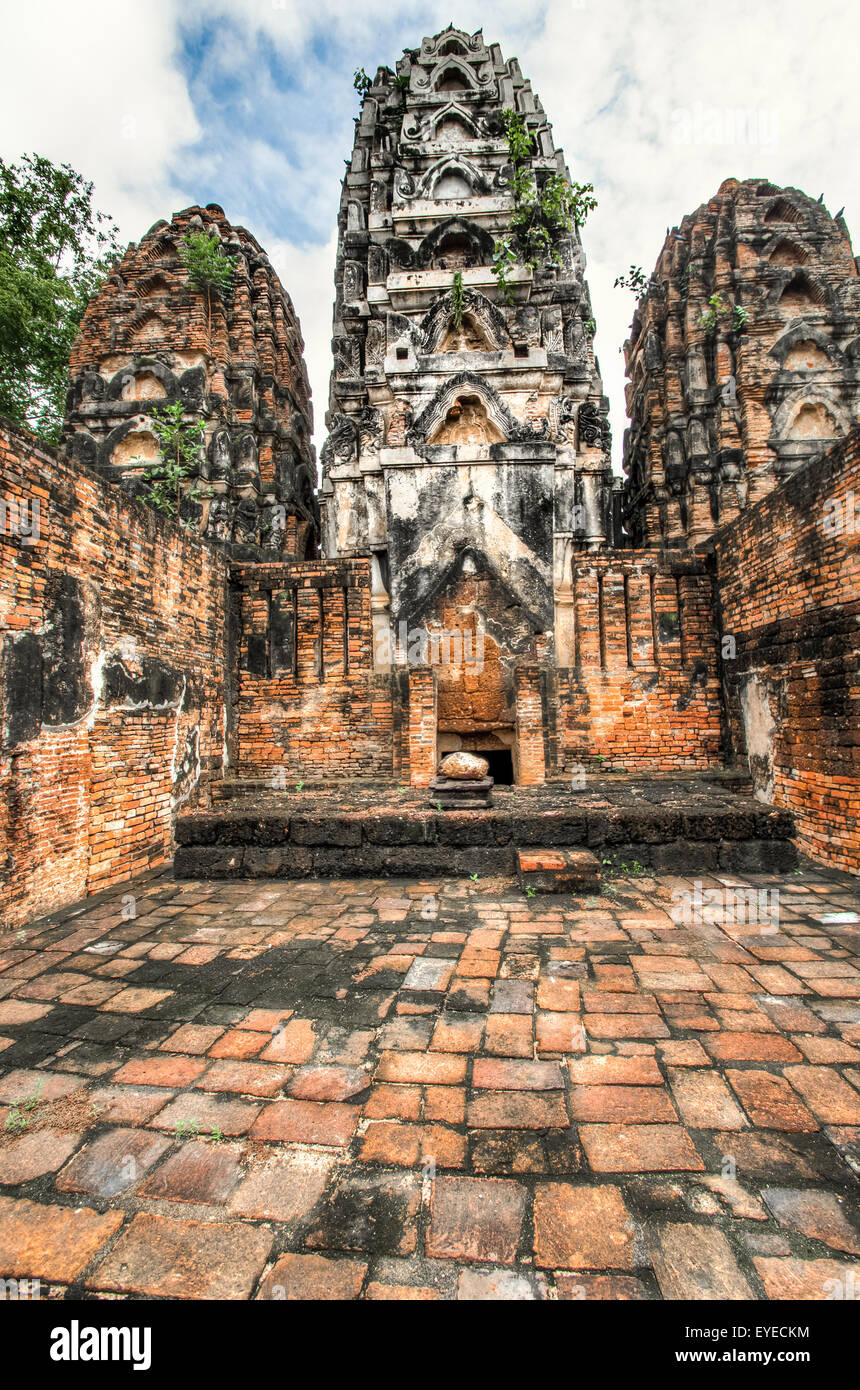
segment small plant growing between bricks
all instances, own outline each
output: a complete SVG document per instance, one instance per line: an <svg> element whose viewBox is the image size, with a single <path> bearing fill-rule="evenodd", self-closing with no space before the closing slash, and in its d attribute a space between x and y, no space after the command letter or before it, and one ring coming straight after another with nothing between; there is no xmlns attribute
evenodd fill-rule
<svg viewBox="0 0 860 1390"><path fill-rule="evenodd" d="M199 1122L193 1120L177 1120L174 1137L178 1142L189 1138L197 1138L200 1134L201 1128Z"/></svg>
<svg viewBox="0 0 860 1390"><path fill-rule="evenodd" d="M464 308L464 289L462 272L458 270L454 274L451 291L453 311L453 328L458 331L462 327Z"/></svg>
<svg viewBox="0 0 860 1390"><path fill-rule="evenodd" d="M576 226L580 227L597 204L592 184L569 183L558 173L535 173L531 165L536 152L534 141L523 116L511 109L505 109L502 114L511 168L510 186L514 204L511 220L511 235L501 238L495 245L492 271L507 303L513 300L513 290L508 275L517 263L535 272L547 264L560 264L560 240Z"/></svg>
<svg viewBox="0 0 860 1390"><path fill-rule="evenodd" d="M195 501L201 494L201 490L193 486L189 489L182 488L186 479L198 471L205 430L204 422L192 423L185 421L182 402L175 402L169 405L154 408L150 418L153 431L158 442L160 459L146 468L143 477L143 496L148 503L171 518L180 520L180 507L183 496Z"/></svg>
<svg viewBox="0 0 860 1390"><path fill-rule="evenodd" d="M13 1133L20 1133L27 1127L29 1114L41 1103L44 1086L44 1081L40 1079L33 1092L26 1096L22 1100L11 1105L5 1123L5 1128Z"/></svg>
<svg viewBox="0 0 860 1390"><path fill-rule="evenodd" d="M731 314L730 331L739 333L743 331L750 319L749 311L739 305L732 306L725 303L721 294L718 292L710 296L707 309L702 312L700 322L707 336L713 336L716 332L720 320Z"/></svg>

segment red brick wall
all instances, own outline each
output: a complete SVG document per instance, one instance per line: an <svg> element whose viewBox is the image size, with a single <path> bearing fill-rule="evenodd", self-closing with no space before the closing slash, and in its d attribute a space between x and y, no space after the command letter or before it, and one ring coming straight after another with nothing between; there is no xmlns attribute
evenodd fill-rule
<svg viewBox="0 0 860 1390"><path fill-rule="evenodd" d="M703 769L723 762L717 641L712 614L712 581L701 564L678 555L666 559L650 551L627 551L606 556L582 555L574 561L574 666L556 673L558 716L553 738L558 766L566 771L600 756L618 769L666 771Z"/></svg>
<svg viewBox="0 0 860 1390"><path fill-rule="evenodd" d="M546 774L545 757L543 705L541 694L541 676L538 665L530 666L519 666L516 671L517 781L523 785L536 785L544 782Z"/></svg>
<svg viewBox="0 0 860 1390"><path fill-rule="evenodd" d="M437 673L430 667L417 667L409 671L409 753L410 781L413 786L428 786L436 771L437 759Z"/></svg>
<svg viewBox="0 0 860 1390"><path fill-rule="evenodd" d="M155 512L129 501L123 492L4 422L0 427L0 497L6 504L5 526L0 510L0 879L4 885L0 921L15 925L165 861L172 851L172 808L193 798L198 782L221 770L224 735L224 648L227 566L223 558ZM9 503L40 501L39 539L33 546L11 531Z"/></svg>
<svg viewBox="0 0 860 1390"><path fill-rule="evenodd" d="M369 560L235 565L232 576L239 600L238 669L235 678L237 705L233 730L235 771L241 777L270 776L292 782L297 780L392 777L393 771L396 680L384 673L374 674ZM291 624L297 623L297 642L291 638Z"/></svg>
<svg viewBox="0 0 860 1390"><path fill-rule="evenodd" d="M737 753L747 753L758 796L796 813L799 843L814 859L860 873L860 511L860 433L859 429L821 459L810 464L716 536L716 550L724 636L735 639L736 655L723 661L731 730Z"/></svg>

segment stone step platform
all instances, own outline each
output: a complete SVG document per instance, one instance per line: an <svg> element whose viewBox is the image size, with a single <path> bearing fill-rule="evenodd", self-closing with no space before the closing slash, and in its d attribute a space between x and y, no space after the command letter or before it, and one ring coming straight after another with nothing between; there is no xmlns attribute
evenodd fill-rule
<svg viewBox="0 0 860 1390"><path fill-rule="evenodd" d="M429 785L429 804L439 811L475 809L489 809L493 804L493 795L494 779L490 776L478 779L455 780L439 776L432 779Z"/></svg>
<svg viewBox="0 0 860 1390"><path fill-rule="evenodd" d="M694 778L627 778L616 776L592 780L584 792L554 785L540 788L495 787L492 809L440 810L427 805L427 789L341 786L338 792L298 791L237 796L226 805L188 812L177 819L174 870L179 878L271 878L494 875L516 876L520 849L591 849L606 872L647 870L683 873L789 871L798 863L791 814Z"/></svg>
<svg viewBox="0 0 860 1390"><path fill-rule="evenodd" d="M597 857L589 850L520 849L517 854L518 866L518 879L523 891L531 890L544 893L594 894L600 892L601 864Z"/></svg>

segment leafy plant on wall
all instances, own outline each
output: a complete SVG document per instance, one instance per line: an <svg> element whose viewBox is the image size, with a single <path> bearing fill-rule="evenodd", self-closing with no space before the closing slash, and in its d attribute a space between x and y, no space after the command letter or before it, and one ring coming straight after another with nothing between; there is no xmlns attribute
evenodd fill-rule
<svg viewBox="0 0 860 1390"><path fill-rule="evenodd" d="M619 287L631 290L634 294L638 304L643 300L649 287L649 281L641 267L631 264L629 271L625 274L617 277L614 282L614 287Z"/></svg>
<svg viewBox="0 0 860 1390"><path fill-rule="evenodd" d="M184 481L190 476L198 472L205 430L204 422L190 423L185 421L183 405L178 401L168 405L155 407L150 417L151 427L159 445L159 461L148 464L143 476L143 500L173 519L179 520ZM202 491L194 486L184 490L187 497L197 499ZM142 462L139 458L131 462Z"/></svg>
<svg viewBox="0 0 860 1390"><path fill-rule="evenodd" d="M464 308L464 289L462 272L458 270L454 275L452 285L453 325L458 332L462 325Z"/></svg>
<svg viewBox="0 0 860 1390"><path fill-rule="evenodd" d="M716 332L720 320L731 313L731 321L728 331L742 333L750 319L749 311L739 305L732 306L724 302L721 294L718 292L710 296L707 309L703 311L700 317L700 322L707 337L713 336Z"/></svg>
<svg viewBox="0 0 860 1390"><path fill-rule="evenodd" d="M211 319L213 294L222 299L229 290L232 283L234 268L229 256L224 252L217 234L202 231L189 233L180 244L180 257L192 284L206 295L207 309L207 338L211 347Z"/></svg>
<svg viewBox="0 0 860 1390"><path fill-rule="evenodd" d="M492 270L507 302L512 302L514 292L508 275L516 264L535 271L547 264L558 264L560 260L560 243L574 226L580 227L597 205L592 184L570 183L558 173L535 172L532 165L536 150L524 118L513 110L507 109L502 113L511 169L510 187L514 203L510 234L496 243Z"/></svg>

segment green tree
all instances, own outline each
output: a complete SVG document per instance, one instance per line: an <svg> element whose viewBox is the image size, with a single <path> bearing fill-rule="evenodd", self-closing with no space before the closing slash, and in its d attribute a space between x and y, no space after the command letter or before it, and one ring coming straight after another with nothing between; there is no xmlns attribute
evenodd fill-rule
<svg viewBox="0 0 860 1390"><path fill-rule="evenodd" d="M0 413L55 444L60 440L68 381L68 359L86 306L121 251L114 222L92 207L93 184L66 164L58 165L33 153L12 164L0 159Z"/></svg>
<svg viewBox="0 0 860 1390"><path fill-rule="evenodd" d="M180 245L180 256L189 278L193 285L206 295L207 309L207 336L211 346L211 315L213 294L223 299L231 286L233 274L233 265L229 257L223 250L217 233L190 232Z"/></svg>

